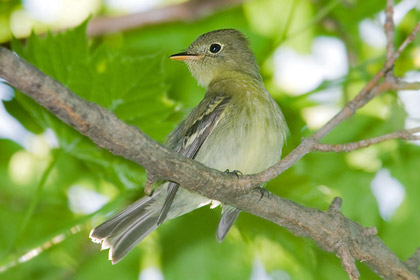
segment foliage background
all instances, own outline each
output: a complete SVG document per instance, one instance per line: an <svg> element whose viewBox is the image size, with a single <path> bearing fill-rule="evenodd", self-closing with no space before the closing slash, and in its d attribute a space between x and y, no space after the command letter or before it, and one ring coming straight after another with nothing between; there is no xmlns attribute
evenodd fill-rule
<svg viewBox="0 0 420 280"><path fill-rule="evenodd" d="M135 279L156 268L168 279L348 279L337 257L318 248L313 241L296 237L284 229L244 212L222 244L215 241L215 232L221 209L210 211L205 207L187 215L166 223L138 246L119 265L111 266L106 252L99 253L99 246L89 241L89 231L112 213L142 195L145 174L143 168L96 147L88 140L65 125L21 93L17 92L11 98L3 101L5 108L33 135L26 145L7 139L0 139L0 265L3 269L0 278L9 279ZM204 89L198 87L185 66L168 60L168 56L185 48L200 34L219 28L237 28L248 36L261 68L267 87L283 109L291 131L284 154L297 145L302 137L310 135L315 127L306 126L308 109L341 106L361 89L382 65L385 49L372 47L361 39L359 23L367 19L376 19L385 6L385 1L296 1L254 0L209 16L197 22L177 22L144 27L140 29L96 38L87 38L85 32L86 24L60 34L31 35L24 43L14 40L11 47L21 56L61 82L82 97L106 107L123 120L140 128L156 140L163 142L164 138L204 95ZM408 258L420 244L420 171L420 147L412 143L394 140L351 153L311 153L266 186L270 191L309 207L325 210L334 196L343 197L343 214L365 226L377 226L380 238L402 259ZM324 82L306 94L296 95L281 89L275 82L274 53L279 46L288 46L303 54L309 54L314 40L320 36L336 37L345 44L348 56L348 74L341 78ZM379 135L404 128L408 114L396 93L387 93L368 105L330 134L324 142L345 143ZM371 183L379 171L385 170L403 186L405 195L397 210L388 218L381 217L377 200L371 190ZM398 76L419 68L419 38L398 59L395 71ZM397 26L397 44L404 40L420 17L418 9L411 9ZM334 102L316 101L317 93L338 86L340 94ZM16 1L1 1L1 18L7 17L20 3ZM363 279L380 279L362 263L357 263ZM40 249L39 256L16 265L29 250ZM109 202L98 209L86 206L108 198Z"/></svg>

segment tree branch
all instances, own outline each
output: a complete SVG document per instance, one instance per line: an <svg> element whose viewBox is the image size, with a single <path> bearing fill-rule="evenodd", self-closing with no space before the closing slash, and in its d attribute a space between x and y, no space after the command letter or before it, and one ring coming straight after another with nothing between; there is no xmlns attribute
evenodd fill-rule
<svg viewBox="0 0 420 280"><path fill-rule="evenodd" d="M90 20L87 27L87 35L93 37L98 36L131 30L147 26L162 24L179 21L190 22L204 18L218 11L239 5L246 0L191 0L178 4L174 4L145 11L117 16L109 16L95 17ZM10 42L0 43L0 46L10 48ZM22 42L27 38L21 38ZM67 28L60 29L62 30L68 29L68 26Z"/></svg>
<svg viewBox="0 0 420 280"><path fill-rule="evenodd" d="M393 76L387 80L380 83L380 81L393 66L395 61L406 47L412 42L419 31L420 27L420 22L418 22L415 28L409 36L401 45L396 53L387 59L384 66L368 83L356 96L354 99L347 103L345 107L309 138L304 139L295 149L279 162L261 173L254 175L250 178L252 185L257 185L253 182L267 182L273 179L293 165L297 161L312 150L317 143L343 121L351 116L359 109L368 103L372 99L380 94L389 90L406 89L416 89L420 84L420 83L415 83L398 82L397 79ZM397 87L397 83L401 83L401 85Z"/></svg>
<svg viewBox="0 0 420 280"><path fill-rule="evenodd" d="M87 34L90 36L95 36L117 32L125 31L149 25L178 21L193 21L211 14L223 8L240 4L245 0L191 0L186 2L146 11L121 16L109 17L100 17L92 19L89 23L87 29Z"/></svg>
<svg viewBox="0 0 420 280"><path fill-rule="evenodd" d="M339 211L336 199L331 209L337 210L324 212L316 209L306 208L295 203L272 194L261 199L258 191L239 194L236 190L258 185L262 183L251 179L253 175L238 178L209 168L199 163L173 152L150 138L138 129L121 121L114 115L96 104L83 100L57 81L47 76L37 69L5 48L0 48L0 76L8 81L11 85L25 93L53 113L60 119L88 137L99 146L144 166L149 173L157 177L177 182L187 189L234 206L261 217L287 228L296 235L311 238L322 248L330 252L335 252L345 259L345 268L348 262L341 246L346 246L345 253L349 252L354 259L364 260L373 270L390 279L400 276L404 279L420 279L418 271L412 269L396 257L377 236L365 234L365 229L360 225L344 217ZM296 151L287 157L294 159L296 155L302 157L305 150L298 147ZM313 143L305 139L299 147L310 147Z"/></svg>
<svg viewBox="0 0 420 280"><path fill-rule="evenodd" d="M340 211L341 199L335 199L327 212L305 207L272 194L261 198L258 191L246 191L277 176L314 148L321 139L345 119L352 115L361 107L377 95L388 90L399 88L397 79L393 78L378 83L392 67L401 52L414 38L420 27L420 22L413 32L393 55L388 58L383 68L352 101L347 104L336 116L310 137L303 140L300 145L276 165L258 174L237 177L217 171L171 151L153 140L137 128L121 121L113 114L98 105L84 100L70 91L57 81L47 76L36 68L6 49L0 47L0 76L50 111L60 119L91 139L96 144L118 155L144 166L149 176L149 184L158 178L174 181L191 191L195 191L207 197L218 200L273 222L286 228L296 235L313 239L324 250L336 253L342 260L343 266L353 280L360 277L353 260L365 261L377 274L389 279L420 279L420 272L415 265L419 263L417 253L405 263L396 257L376 235L376 228L365 228L343 216ZM405 83L403 87L410 87L414 85Z"/></svg>

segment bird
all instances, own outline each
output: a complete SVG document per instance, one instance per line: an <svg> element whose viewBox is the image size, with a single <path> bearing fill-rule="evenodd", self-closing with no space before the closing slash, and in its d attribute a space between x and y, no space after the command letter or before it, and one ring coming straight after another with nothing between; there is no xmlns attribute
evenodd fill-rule
<svg viewBox="0 0 420 280"><path fill-rule="evenodd" d="M185 51L169 56L172 60L184 62L199 85L207 89L203 99L179 125L169 134L166 144L170 149L220 171L233 173L239 176L243 174L253 174L263 171L279 161L288 132L287 124L279 106L266 89L255 57L249 46L249 41L240 31L233 29L221 29L208 32L198 37ZM173 219L208 204L217 205L221 203L184 189L175 182L165 182L155 189L153 195L143 197L92 230L90 234L92 241L102 244L102 249L109 249L109 258L114 265L129 253L136 245L168 219ZM223 205L221 218L216 231L217 241L222 241L237 218L241 210L229 205Z"/></svg>

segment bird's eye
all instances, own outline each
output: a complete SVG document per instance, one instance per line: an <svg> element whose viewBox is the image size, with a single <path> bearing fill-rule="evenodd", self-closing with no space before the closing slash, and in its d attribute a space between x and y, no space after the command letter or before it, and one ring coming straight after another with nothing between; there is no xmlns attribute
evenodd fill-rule
<svg viewBox="0 0 420 280"><path fill-rule="evenodd" d="M222 48L220 44L215 43L211 45L209 49L211 53L215 53L214 54L218 53L221 49Z"/></svg>

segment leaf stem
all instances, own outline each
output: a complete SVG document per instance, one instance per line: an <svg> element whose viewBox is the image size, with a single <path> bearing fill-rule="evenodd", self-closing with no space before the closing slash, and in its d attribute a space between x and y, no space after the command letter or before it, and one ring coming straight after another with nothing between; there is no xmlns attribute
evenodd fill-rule
<svg viewBox="0 0 420 280"><path fill-rule="evenodd" d="M55 166L60 156L62 150L58 148L54 156L53 153L53 158L47 167L44 171L38 184L33 195L29 205L25 213L24 219L16 236L9 250L9 254L14 251L22 238L25 231L28 226L30 220L34 213L36 207L41 197L42 191L49 176L52 170Z"/></svg>

